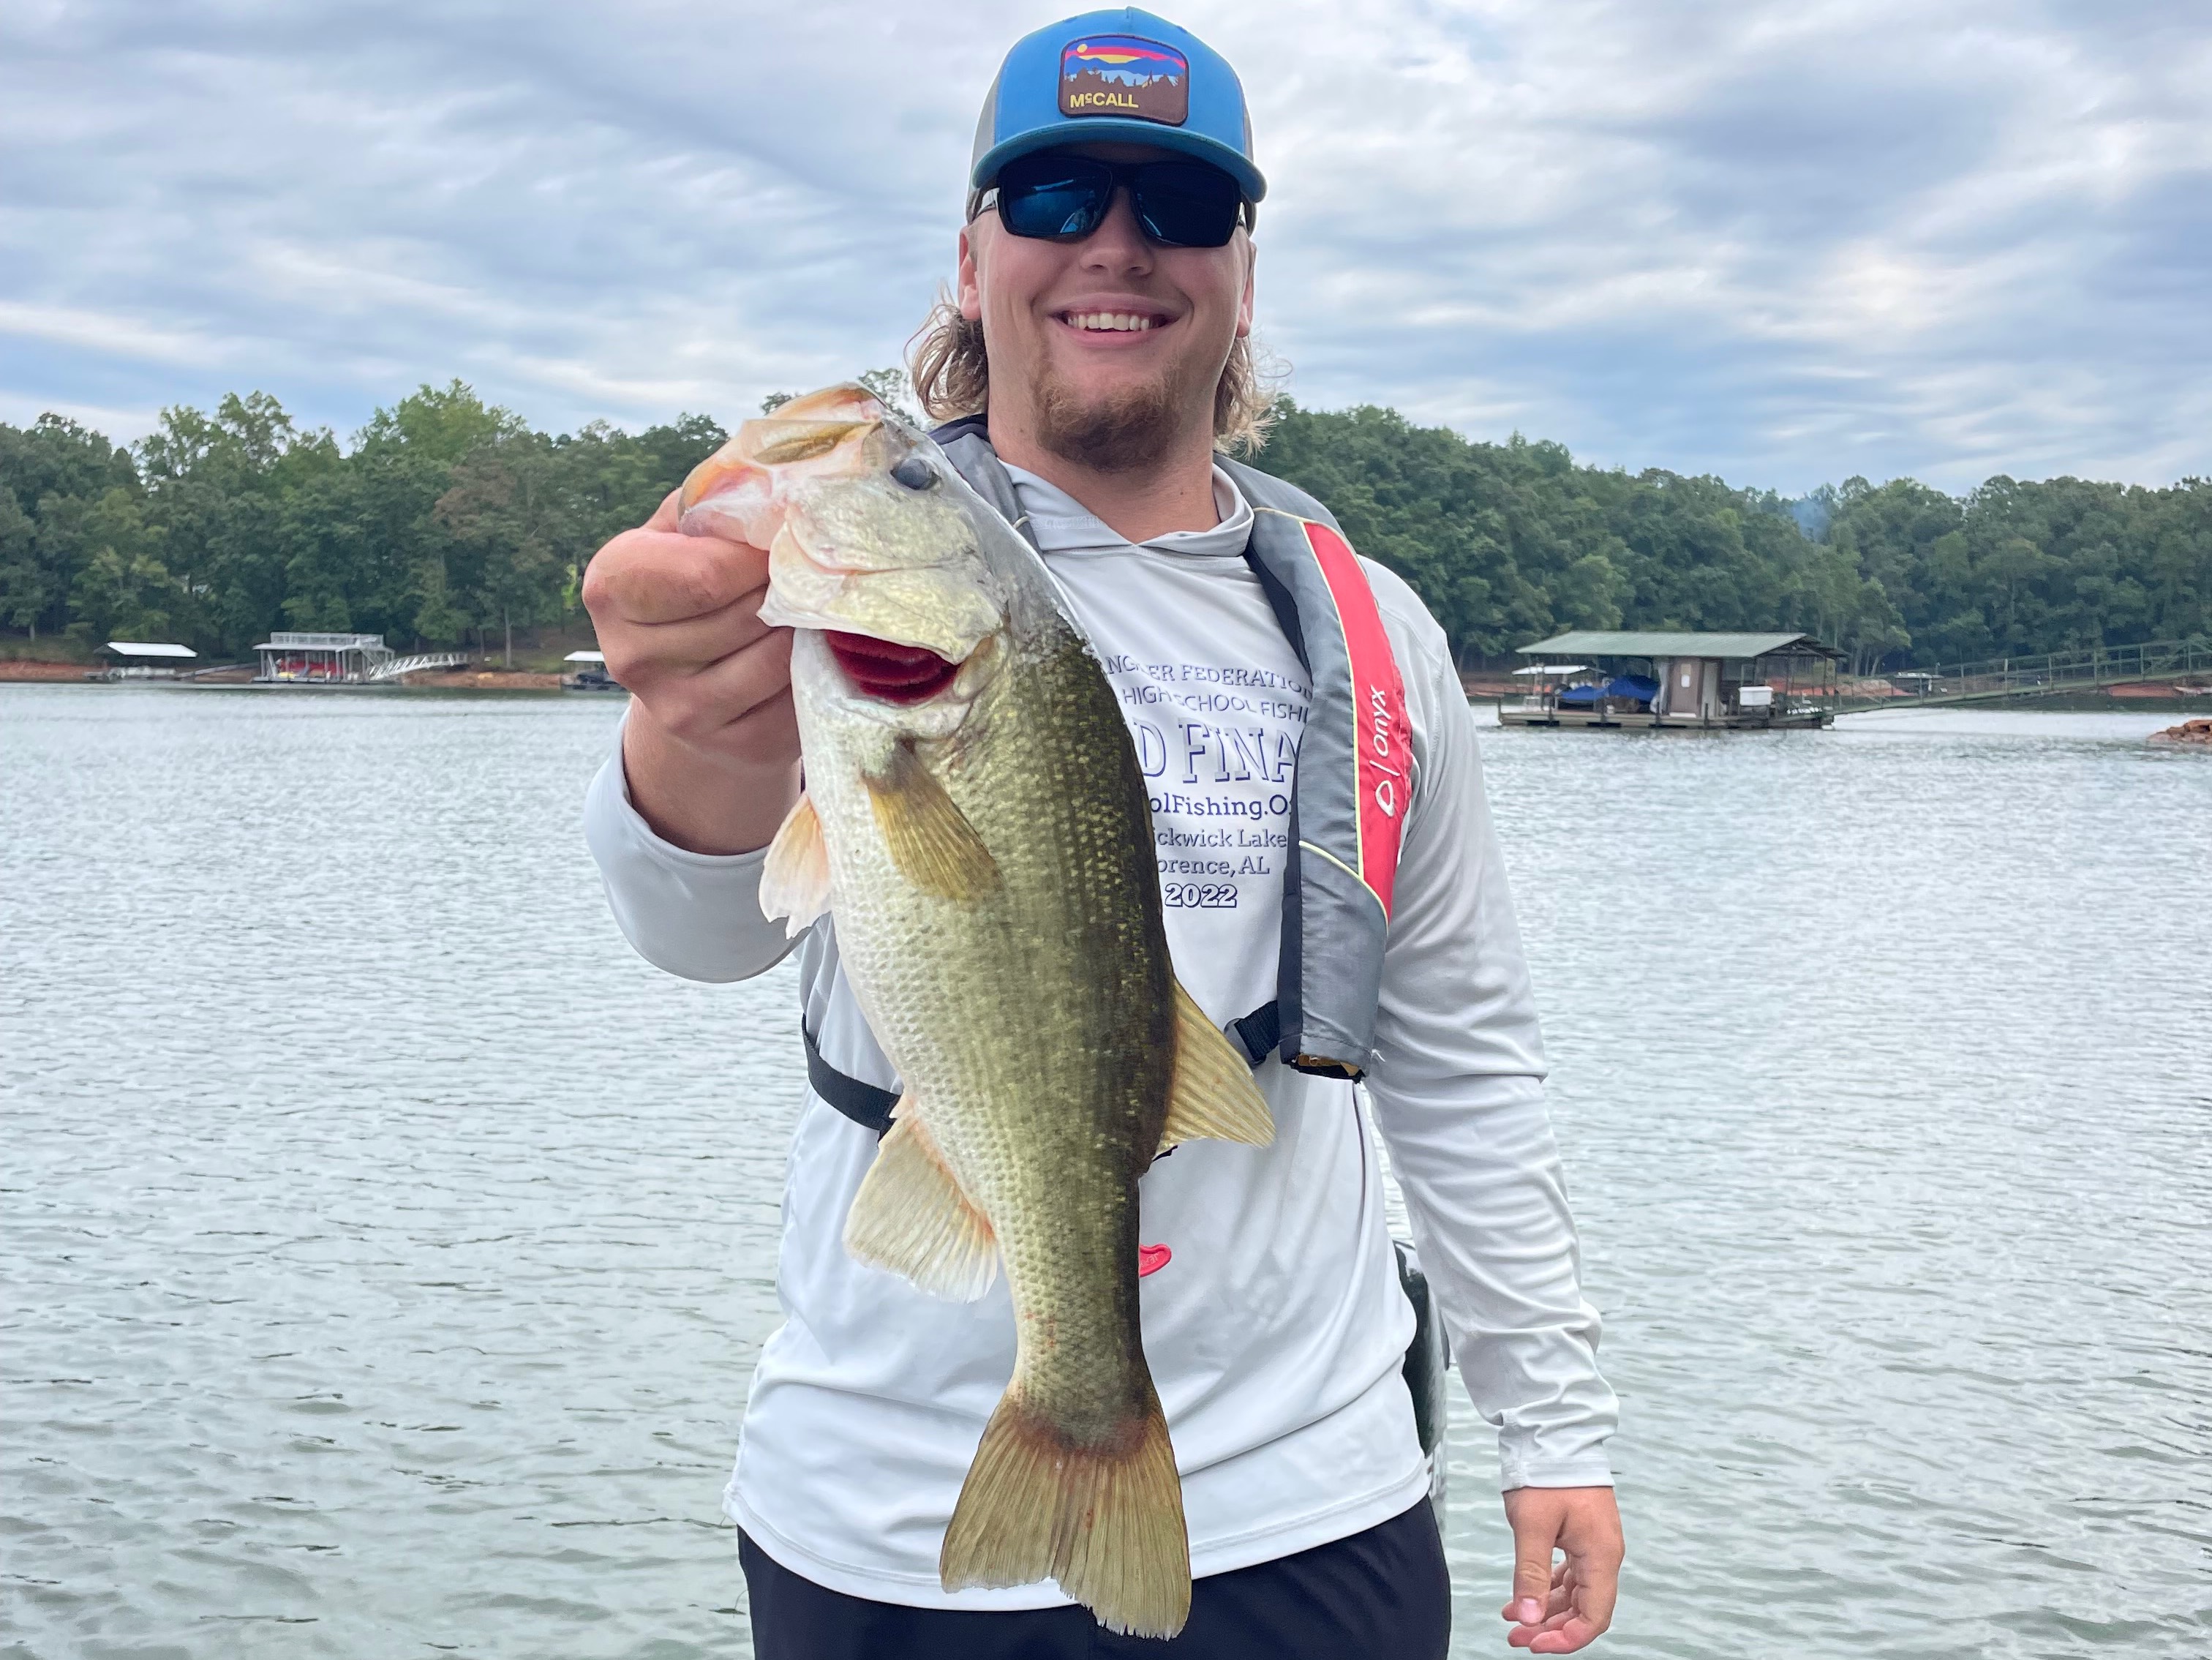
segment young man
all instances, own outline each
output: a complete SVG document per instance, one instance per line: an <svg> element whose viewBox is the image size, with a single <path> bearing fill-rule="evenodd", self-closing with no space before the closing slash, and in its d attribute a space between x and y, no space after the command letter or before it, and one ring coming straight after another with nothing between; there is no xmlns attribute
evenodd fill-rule
<svg viewBox="0 0 2212 1660"><path fill-rule="evenodd" d="M1300 561L1332 547L1324 509L1215 450L1264 409L1250 369L1254 216L1262 194L1239 83L1222 58L1165 20L1131 9L1082 15L1024 39L1006 57L978 131L957 294L917 352L917 389L935 414L979 415L939 433L949 458L1037 544L1121 699L1152 800L1169 940L1179 979L1222 1025L1264 1007L1286 1026L1249 1043L1279 1130L1270 1148L1189 1142L1155 1165L1141 1185L1145 1346L1182 1468L1195 1586L1188 1627L1165 1645L1111 1636L1048 1585L946 1594L937 1578L938 1547L983 1427L1012 1367L1013 1329L1002 1291L971 1305L935 1301L842 1250L842 1219L877 1148L872 1133L811 1093L791 1150L778 1282L787 1318L762 1353L726 1506L739 1528L757 1652L766 1660L871 1656L1443 1656L1450 1593L1401 1363L1414 1323L1395 1274L1366 1112L1345 1070L1360 1067L1463 1378L1499 1438L1506 1509L1517 1543L1507 1640L1543 1654L1581 1649L1608 1623L1622 1544L1603 1447L1614 1421L1542 1096L1537 1026L1466 706L1443 635L1408 587L1379 566L1337 564L1343 623L1294 604ZM598 554L584 588L610 667L635 694L620 746L590 790L586 830L625 933L650 961L693 979L728 982L764 971L787 947L757 905L762 855L799 788L787 634L760 624L767 557L757 548L677 534L667 506ZM1410 723L1411 800L1384 796L1396 867L1340 903L1375 907L1371 965L1354 944L1296 991L1283 985L1286 891L1307 946L1336 896L1300 768L1361 711L1308 660L1379 613L1382 672ZM893 1081L842 977L827 919L799 944L803 1018L829 1073L880 1087ZM1334 1005L1373 1036L1341 1065L1321 1066L1288 1028Z"/></svg>

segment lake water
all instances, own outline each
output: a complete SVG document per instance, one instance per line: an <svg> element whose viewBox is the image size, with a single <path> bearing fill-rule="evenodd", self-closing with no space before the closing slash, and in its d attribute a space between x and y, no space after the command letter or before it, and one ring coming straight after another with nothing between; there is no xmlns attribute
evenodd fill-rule
<svg viewBox="0 0 2212 1660"><path fill-rule="evenodd" d="M684 985L633 958L609 920L575 825L579 797L620 713L606 701L6 687L0 705L0 1656L27 1657L744 1656L742 1588L718 1506L757 1347L776 1318L771 1271L782 1157L799 1082L788 970L733 988ZM1553 1054L1553 1098L1625 1421L1614 1447L1632 1548L1613 1656L2204 1657L2212 1646L2212 757L2146 747L2166 715L1923 713L1772 737L1492 732L1489 775ZM1486 1432L1458 1400L1449 1530L1462 1655L1499 1653L1508 1553Z"/></svg>

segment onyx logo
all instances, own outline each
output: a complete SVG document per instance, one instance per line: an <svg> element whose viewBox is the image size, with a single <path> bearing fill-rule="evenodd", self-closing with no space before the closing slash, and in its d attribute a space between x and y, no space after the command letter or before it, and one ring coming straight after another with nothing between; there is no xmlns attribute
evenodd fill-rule
<svg viewBox="0 0 2212 1660"><path fill-rule="evenodd" d="M1402 775L1387 763L1393 755L1395 723L1386 690L1378 684L1369 687L1370 729L1370 740L1376 758L1372 763L1384 776L1376 779L1373 794L1376 806L1385 816L1395 819L1397 811L1395 788Z"/></svg>

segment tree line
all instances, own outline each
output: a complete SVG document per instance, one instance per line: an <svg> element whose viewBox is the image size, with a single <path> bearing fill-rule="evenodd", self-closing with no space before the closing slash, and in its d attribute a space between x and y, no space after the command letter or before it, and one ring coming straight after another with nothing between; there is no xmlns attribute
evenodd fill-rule
<svg viewBox="0 0 2212 1660"><path fill-rule="evenodd" d="M2036 483L1997 477L1960 497L1904 478L1877 486L1856 477L1795 501L1703 476L1589 467L1554 442L1471 441L1379 408L1309 410L1285 398L1261 463L1328 502L1358 548L1407 576L1443 623L1465 662L1491 660L1566 628L1801 629L1845 650L1861 672L2160 639L2212 638L2212 479L2149 489L2064 477ZM712 418L692 415L631 435L602 423L550 436L456 380L381 408L347 446L325 429L303 429L266 393L225 397L213 412L173 407L149 435L127 449L59 415L0 430L0 627L34 638L179 640L216 658L238 659L275 628L380 633L396 647L504 649L545 625L580 625L580 581L594 550L638 521L727 435ZM903 377L878 370L866 378L896 399Z"/></svg>
<svg viewBox="0 0 2212 1660"><path fill-rule="evenodd" d="M94 643L114 638L180 642L222 658L240 658L272 629L380 633L395 647L510 647L516 631L580 620L580 575L593 551L617 532L639 523L726 434L713 420L690 416L632 435L599 423L558 437L538 432L456 380L381 408L346 447L326 429L302 430L269 394L227 395L213 412L172 407L153 433L127 450L76 423L49 413L27 429L0 424L0 624L33 636L58 633Z"/></svg>
<svg viewBox="0 0 2212 1660"><path fill-rule="evenodd" d="M1858 477L1796 500L1654 468L1634 473L1577 464L1564 446L1515 436L1503 444L1468 441L1445 429L1417 427L1384 408L1316 412L1285 406L1261 459L1328 503L1360 551L1389 563L1415 586L1463 655L1494 659L1566 629L1800 629L1846 651L1857 672L2159 640L2212 637L2212 480L2194 477L2160 489L2063 477L2041 483L1996 477L1961 497L1904 478L1876 486Z"/></svg>

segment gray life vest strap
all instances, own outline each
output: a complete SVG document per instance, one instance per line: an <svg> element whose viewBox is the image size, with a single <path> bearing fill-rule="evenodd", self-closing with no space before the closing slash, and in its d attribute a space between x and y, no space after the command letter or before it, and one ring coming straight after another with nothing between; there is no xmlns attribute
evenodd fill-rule
<svg viewBox="0 0 2212 1660"><path fill-rule="evenodd" d="M1288 830L1278 986L1279 1056L1300 1070L1357 1079L1370 1066L1398 852L1413 784L1411 733L1402 683L1369 581L1333 516L1310 496L1279 479L1224 457L1217 459L1255 509L1248 558L1310 683L1310 712L1299 743Z"/></svg>

